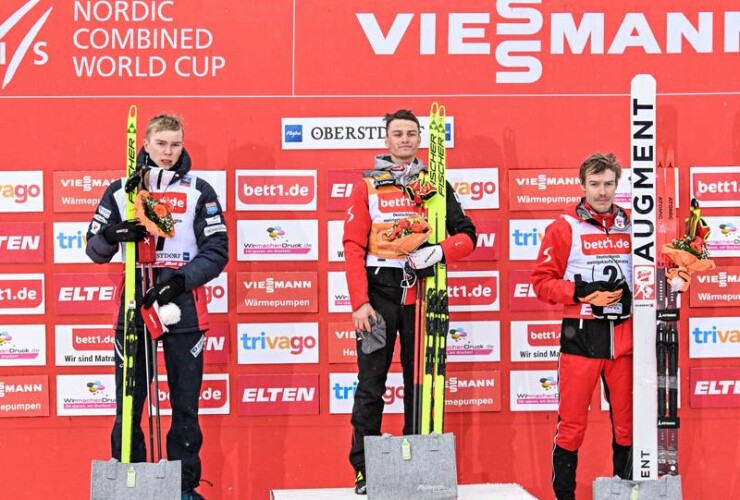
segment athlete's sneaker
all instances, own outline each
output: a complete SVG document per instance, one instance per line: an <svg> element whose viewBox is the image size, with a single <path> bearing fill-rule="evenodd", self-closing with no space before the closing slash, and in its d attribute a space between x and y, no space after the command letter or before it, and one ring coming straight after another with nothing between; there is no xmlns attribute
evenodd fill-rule
<svg viewBox="0 0 740 500"><path fill-rule="evenodd" d="M354 490L357 495L367 495L367 490L366 479L365 474L363 470L357 470L355 477L355 486Z"/></svg>

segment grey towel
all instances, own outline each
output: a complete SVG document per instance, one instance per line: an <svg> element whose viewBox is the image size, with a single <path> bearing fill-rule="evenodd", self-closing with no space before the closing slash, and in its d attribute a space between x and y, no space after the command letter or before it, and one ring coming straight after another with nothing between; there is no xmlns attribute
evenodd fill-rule
<svg viewBox="0 0 740 500"><path fill-rule="evenodd" d="M361 340L361 348L363 353L370 354L386 346L386 323L383 317L376 311L375 313L377 321L371 316L369 320L371 327L371 332L362 331L358 331L357 335Z"/></svg>

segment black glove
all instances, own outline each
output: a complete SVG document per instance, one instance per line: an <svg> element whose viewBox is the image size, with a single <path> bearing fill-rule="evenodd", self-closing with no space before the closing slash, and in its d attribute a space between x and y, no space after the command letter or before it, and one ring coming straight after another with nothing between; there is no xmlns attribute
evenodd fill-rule
<svg viewBox="0 0 740 500"><path fill-rule="evenodd" d="M143 299L143 304L145 308L151 307L155 301L161 306L171 302L178 296L185 291L185 287L184 278L180 275L176 275L164 282L156 284L147 291Z"/></svg>
<svg viewBox="0 0 740 500"><path fill-rule="evenodd" d="M577 302L585 302L599 306L604 306L620 301L623 292L622 287L623 280L617 280L609 282L605 281L583 282L580 275L576 275L574 299Z"/></svg>
<svg viewBox="0 0 740 500"><path fill-rule="evenodd" d="M109 244L115 244L125 242L133 242L141 240L145 238L147 234L147 229L136 220L127 220L119 223L111 225L105 228L102 233L103 237L107 240Z"/></svg>

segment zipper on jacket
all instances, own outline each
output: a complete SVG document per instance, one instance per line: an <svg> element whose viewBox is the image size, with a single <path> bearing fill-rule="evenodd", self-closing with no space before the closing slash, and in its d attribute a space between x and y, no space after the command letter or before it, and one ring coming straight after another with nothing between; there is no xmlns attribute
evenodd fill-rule
<svg viewBox="0 0 740 500"><path fill-rule="evenodd" d="M611 359L615 359L614 335L614 323L613 321L609 321L610 329L610 343L611 355Z"/></svg>

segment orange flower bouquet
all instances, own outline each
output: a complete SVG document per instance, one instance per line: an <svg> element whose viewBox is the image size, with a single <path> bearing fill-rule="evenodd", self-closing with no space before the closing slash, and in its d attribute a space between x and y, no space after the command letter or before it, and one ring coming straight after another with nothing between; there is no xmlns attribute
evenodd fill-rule
<svg viewBox="0 0 740 500"><path fill-rule="evenodd" d="M174 237L175 233L175 223L169 205L163 203L146 190L139 190L135 201L136 217L146 228L149 233L168 238Z"/></svg>
<svg viewBox="0 0 740 500"><path fill-rule="evenodd" d="M686 221L687 225L684 236L662 246L661 253L673 262L675 266L666 271L666 276L673 290L685 293L690 284L690 277L695 272L706 271L716 268L715 264L709 257L705 243L711 231L705 220L700 215L699 205L696 199L691 199L690 214Z"/></svg>

